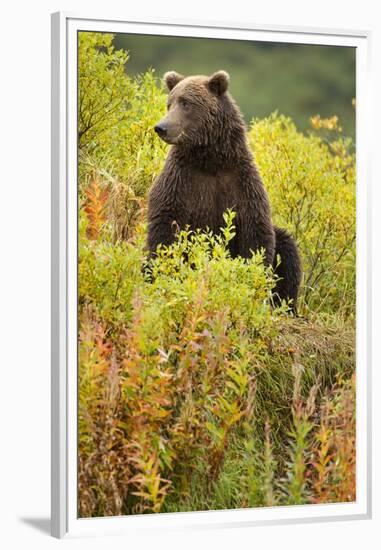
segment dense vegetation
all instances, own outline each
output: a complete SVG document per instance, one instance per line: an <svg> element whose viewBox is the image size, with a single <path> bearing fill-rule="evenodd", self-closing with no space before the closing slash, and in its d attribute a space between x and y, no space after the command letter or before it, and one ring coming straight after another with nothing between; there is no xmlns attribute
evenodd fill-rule
<svg viewBox="0 0 381 550"><path fill-rule="evenodd" d="M137 77L128 77L128 53L114 49L112 34L79 33L79 299L79 513L81 517L139 513L183 511L355 500L355 362L354 337L355 315L355 187L354 154L351 140L343 138L337 118L312 117L309 133L299 133L291 119L277 114L250 122L249 141L272 201L274 222L291 230L296 237L303 257L304 277L297 318L286 313L287 303L276 309L270 307L274 273L264 267L260 252L248 260L230 258L227 244L234 235L234 212L227 212L220 236L182 231L173 247L161 249L153 264L150 282L143 273L147 192L162 166L168 148L151 130L165 109L165 92L151 71Z"/></svg>

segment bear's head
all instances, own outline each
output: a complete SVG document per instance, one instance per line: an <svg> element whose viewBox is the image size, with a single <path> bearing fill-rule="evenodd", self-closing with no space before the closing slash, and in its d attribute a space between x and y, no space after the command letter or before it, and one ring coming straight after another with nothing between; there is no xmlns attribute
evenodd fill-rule
<svg viewBox="0 0 381 550"><path fill-rule="evenodd" d="M241 126L242 119L238 109L228 92L229 76L227 72L221 70L210 76L193 76L185 77L173 71L167 72L163 77L169 91L167 106L167 113L154 128L161 139L170 144L181 145L206 146L215 142L227 127L232 125L238 116L237 122Z"/></svg>

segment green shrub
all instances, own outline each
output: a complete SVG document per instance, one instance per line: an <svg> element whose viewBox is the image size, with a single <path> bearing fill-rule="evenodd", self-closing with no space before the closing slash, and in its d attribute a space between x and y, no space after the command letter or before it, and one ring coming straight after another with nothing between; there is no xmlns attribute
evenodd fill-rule
<svg viewBox="0 0 381 550"><path fill-rule="evenodd" d="M118 237L127 235L126 223L133 225L138 214L142 199L161 169L166 152L166 145L154 134L153 127L165 111L166 95L162 87L157 82L152 71L134 78L129 77L127 70L128 53L121 50L115 50L112 44L113 35L105 33L81 32L79 36L78 56L79 86L78 112L80 169L80 193L95 175L111 184L113 199L113 216L117 223L115 229Z"/></svg>
<svg viewBox="0 0 381 550"><path fill-rule="evenodd" d="M339 372L346 378L353 370L353 351L352 332L338 336L321 326L304 323L304 331L297 319L283 317L282 310L272 310L270 296L274 281L271 270L264 268L262 255L258 254L247 260L230 257L227 244L234 235L234 213L226 213L226 225L220 236L199 232L180 232L177 241L169 248L162 247L152 262L149 281L141 270L144 253L142 232L131 242L108 242L106 229L101 240L86 239L86 219L81 224L79 262L80 344L80 509L83 516L267 505L270 501L281 502L287 490L287 503L308 502L306 457L310 444L306 437L313 425L296 423L291 403L295 400L295 365L304 371L298 378L298 399L306 398L318 379L322 390L332 386ZM277 490L280 477L289 466L286 460L288 451L295 460L283 493ZM274 427L272 444L266 423ZM295 439L287 452L289 431Z"/></svg>
<svg viewBox="0 0 381 550"><path fill-rule="evenodd" d="M292 121L288 118L274 114L266 119L254 121L249 132L249 139L261 174L269 194L275 223L290 230L296 239L301 252L304 272L302 295L308 310L334 312L341 308L344 316L353 316L355 299L355 189L354 158L351 152L351 142L340 138L330 143L315 134L305 135L298 131Z"/></svg>

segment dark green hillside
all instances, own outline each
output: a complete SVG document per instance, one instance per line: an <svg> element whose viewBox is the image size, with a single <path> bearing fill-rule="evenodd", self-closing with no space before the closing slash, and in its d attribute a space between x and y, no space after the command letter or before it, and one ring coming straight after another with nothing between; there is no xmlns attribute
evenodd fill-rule
<svg viewBox="0 0 381 550"><path fill-rule="evenodd" d="M309 119L312 114L319 114L323 117L338 115L346 134L354 135L355 117L352 100L355 96L355 48L266 43L228 40L131 35L119 34L114 39L115 47L130 50L130 59L127 67L130 74L143 73L150 67L155 68L156 75L160 78L165 71L173 69L184 74L208 74L222 68L231 74L231 91L240 105L248 122L254 117L266 117L275 110L292 117L300 129L304 130L309 127Z"/></svg>

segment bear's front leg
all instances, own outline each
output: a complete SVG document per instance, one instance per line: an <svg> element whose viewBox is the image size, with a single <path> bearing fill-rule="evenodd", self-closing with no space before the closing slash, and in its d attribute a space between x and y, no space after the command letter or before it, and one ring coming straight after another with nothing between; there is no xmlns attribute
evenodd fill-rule
<svg viewBox="0 0 381 550"><path fill-rule="evenodd" d="M147 246L150 256L154 255L159 245L170 246L174 241L179 230L184 227L184 207L182 201L182 183L184 179L184 174L176 168L176 164L172 159L173 153L170 153L163 170L155 182L149 194L148 203L148 227Z"/></svg>
<svg viewBox="0 0 381 550"><path fill-rule="evenodd" d="M148 221L148 225L147 248L151 257L154 255L159 245L169 246L174 242L177 233L179 229L179 225L172 212L159 211L156 215L149 215Z"/></svg>
<svg viewBox="0 0 381 550"><path fill-rule="evenodd" d="M147 281L152 282L152 264L151 260L155 257L157 249L159 245L170 246L174 241L179 228L173 214L169 212L167 213L160 211L158 215L152 216L154 215L149 216L147 241L146 244L147 256L142 265L142 271Z"/></svg>

